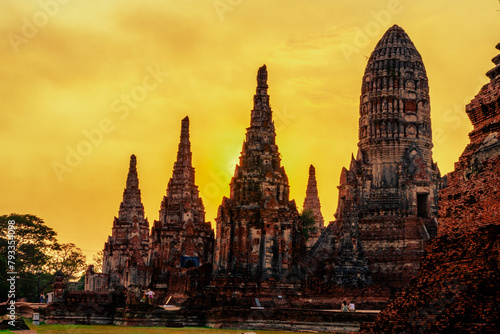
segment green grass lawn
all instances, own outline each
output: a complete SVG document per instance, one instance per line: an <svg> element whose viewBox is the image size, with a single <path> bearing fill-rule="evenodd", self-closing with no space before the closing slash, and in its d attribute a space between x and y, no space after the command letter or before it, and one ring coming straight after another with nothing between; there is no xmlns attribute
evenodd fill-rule
<svg viewBox="0 0 500 334"><path fill-rule="evenodd" d="M31 324L31 319L26 319L25 321L32 330L36 330L39 333L53 334L66 333L89 334L153 334L157 333L172 334L238 334L245 333L268 334L289 334L294 332L279 331L228 329L215 329L198 327L175 328L153 327L128 327L104 325L96 325L92 326L80 325L48 325L44 324L37 326ZM17 333L16 331L0 330L0 333Z"/></svg>

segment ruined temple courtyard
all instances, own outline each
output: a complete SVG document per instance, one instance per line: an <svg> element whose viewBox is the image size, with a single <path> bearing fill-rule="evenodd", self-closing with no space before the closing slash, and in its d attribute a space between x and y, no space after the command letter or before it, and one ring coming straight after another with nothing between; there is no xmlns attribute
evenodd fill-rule
<svg viewBox="0 0 500 334"><path fill-rule="evenodd" d="M498 333L500 187L500 54L493 58L494 68L487 72L488 81L464 110L473 126L469 136L470 141L457 161L453 172L443 176L432 156L434 147L430 108L429 81L423 59L410 37L401 26L394 25L383 34L367 61L361 81L357 150L338 176L339 183L327 185L338 190L338 201L334 218L322 214L315 167L312 163L303 176L307 181L302 212L290 194L290 183L276 139L280 134L274 121L269 92L280 87L269 87L272 69L264 65L257 70L255 92L247 97L253 103L240 154L229 185L229 195L221 198L215 222L206 221L204 199L196 180L190 124L197 119L187 116L181 120L176 158L163 198L158 198L158 217L146 217L139 180L143 169L140 156L131 152L123 193L117 216L110 220L110 234L104 244L102 273L89 266L85 275L85 292L65 292L61 282L56 282L56 300L45 310L47 322L180 327L195 326L234 328L278 329L300 331L356 331L379 333L447 332L452 333ZM356 304L357 312L340 312L342 301Z"/></svg>

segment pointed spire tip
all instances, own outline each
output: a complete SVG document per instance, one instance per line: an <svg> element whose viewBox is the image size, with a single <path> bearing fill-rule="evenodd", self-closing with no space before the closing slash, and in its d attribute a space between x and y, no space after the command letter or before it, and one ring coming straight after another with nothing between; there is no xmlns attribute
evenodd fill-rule
<svg viewBox="0 0 500 334"><path fill-rule="evenodd" d="M259 68L257 78L258 87L263 88L268 88L267 82L268 74L266 65L264 64L263 66Z"/></svg>
<svg viewBox="0 0 500 334"><path fill-rule="evenodd" d="M182 119L181 124L181 138L184 134L185 135L189 136L189 124L190 126L189 118L187 115L186 117Z"/></svg>
<svg viewBox="0 0 500 334"><path fill-rule="evenodd" d="M135 155L133 153L130 158L130 166L131 168L135 168L137 163L137 160Z"/></svg>
<svg viewBox="0 0 500 334"><path fill-rule="evenodd" d="M315 167L311 164L309 168L309 174L315 174Z"/></svg>

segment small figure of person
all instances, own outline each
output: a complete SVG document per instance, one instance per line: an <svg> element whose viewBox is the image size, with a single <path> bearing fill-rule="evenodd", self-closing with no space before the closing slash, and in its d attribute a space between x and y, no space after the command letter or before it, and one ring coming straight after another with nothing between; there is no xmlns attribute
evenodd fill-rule
<svg viewBox="0 0 500 334"><path fill-rule="evenodd" d="M142 292L141 303L146 303L146 291L144 291Z"/></svg>
<svg viewBox="0 0 500 334"><path fill-rule="evenodd" d="M148 290L146 293L146 294L148 298L148 304L152 305L154 294L154 292L149 289Z"/></svg>
<svg viewBox="0 0 500 334"><path fill-rule="evenodd" d="M347 301L346 303L345 299L341 305L341 311L344 312L348 312L348 310Z"/></svg>
<svg viewBox="0 0 500 334"><path fill-rule="evenodd" d="M348 311L351 312L355 312L355 306L353 301L351 301L348 306Z"/></svg>
<svg viewBox="0 0 500 334"><path fill-rule="evenodd" d="M41 293L40 296L40 303L44 303L45 299L45 297L43 293Z"/></svg>

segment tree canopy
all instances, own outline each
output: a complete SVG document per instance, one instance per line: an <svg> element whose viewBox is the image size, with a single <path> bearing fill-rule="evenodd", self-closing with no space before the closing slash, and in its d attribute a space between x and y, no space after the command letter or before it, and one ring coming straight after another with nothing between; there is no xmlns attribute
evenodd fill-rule
<svg viewBox="0 0 500 334"><path fill-rule="evenodd" d="M86 259L81 250L74 243L60 244L56 237L57 233L40 218L29 214L11 214L0 216L0 300L6 299L8 286L6 281L8 272L17 272L18 284L17 298L24 297L32 299L38 298L37 293L42 291L51 284L57 271L62 272L66 280L77 279L84 273L86 265ZM13 249L10 235L14 235L15 246ZM9 224L16 233L9 232Z"/></svg>
<svg viewBox="0 0 500 334"><path fill-rule="evenodd" d="M93 256L93 260L92 265L94 265L94 272L99 273L103 272L102 271L103 260L104 254L103 250L100 250L98 253Z"/></svg>
<svg viewBox="0 0 500 334"><path fill-rule="evenodd" d="M33 215L26 214L22 215L18 214L0 216L0 237L2 244L6 244L8 237L8 221L14 221L15 233L16 249L15 264L17 272L29 272L34 273L41 269L50 259L48 252L56 247L57 243L56 236L56 232L51 228L45 225L43 220ZM8 254L5 250L2 255Z"/></svg>
<svg viewBox="0 0 500 334"><path fill-rule="evenodd" d="M300 220L302 224L302 232L306 241L310 238L311 233L317 232L316 231L317 227L316 229L314 214L311 210L305 210L301 213L300 218Z"/></svg>

